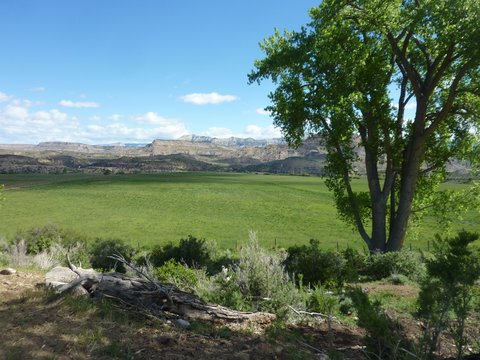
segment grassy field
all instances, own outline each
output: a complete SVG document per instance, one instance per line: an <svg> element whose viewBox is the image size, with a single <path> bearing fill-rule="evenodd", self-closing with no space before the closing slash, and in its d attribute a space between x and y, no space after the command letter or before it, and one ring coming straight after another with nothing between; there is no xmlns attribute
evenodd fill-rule
<svg viewBox="0 0 480 360"><path fill-rule="evenodd" d="M362 242L356 233L337 219L332 197L321 178L308 177L220 173L167 173L151 175L94 175L76 174L54 175L0 175L0 182L6 185L6 201L0 206L0 237L11 238L20 230L51 223L80 232L91 238L121 238L133 245L144 245L149 246L178 240L190 234L217 241L222 248L235 248L246 242L250 230L256 231L262 245L269 247L276 245L280 247L306 243L312 238L318 239L326 248L363 247ZM426 248L428 240L432 240L436 229L435 221L427 218L426 224L420 230L418 241L407 240L407 246ZM480 220L477 214L469 214L457 227L480 232ZM365 180L356 180L356 188L366 188Z"/></svg>

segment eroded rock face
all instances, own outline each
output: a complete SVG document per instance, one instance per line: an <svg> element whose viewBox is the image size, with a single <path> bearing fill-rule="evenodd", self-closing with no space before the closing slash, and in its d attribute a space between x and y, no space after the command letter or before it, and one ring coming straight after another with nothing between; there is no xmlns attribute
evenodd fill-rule
<svg viewBox="0 0 480 360"><path fill-rule="evenodd" d="M15 269L11 268L8 268L0 270L0 274L3 275L12 275L16 273L17 271Z"/></svg>

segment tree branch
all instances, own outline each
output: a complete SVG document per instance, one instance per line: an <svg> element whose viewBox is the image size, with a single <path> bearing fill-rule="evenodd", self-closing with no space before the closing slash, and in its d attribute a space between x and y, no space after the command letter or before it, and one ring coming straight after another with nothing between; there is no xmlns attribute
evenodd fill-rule
<svg viewBox="0 0 480 360"><path fill-rule="evenodd" d="M425 129L425 135L428 137L438 126L448 115L452 107L455 100L457 88L460 82L466 74L470 67L472 62L466 62L460 69L454 79L450 87L448 96L446 101L441 111L437 114L435 118L431 123L429 127Z"/></svg>
<svg viewBox="0 0 480 360"><path fill-rule="evenodd" d="M417 37L413 36L412 35L412 39L414 43L415 43L417 47L422 53L425 59L426 65L427 65L427 69L430 69L432 65L432 60L430 56L424 43L421 42Z"/></svg>
<svg viewBox="0 0 480 360"><path fill-rule="evenodd" d="M403 69L408 77L412 85L412 87L417 97L421 97L421 79L419 74L417 71L408 60L405 53L407 49L409 41L412 35L411 31L406 34L402 49L400 49L395 38L393 34L389 31L387 34L387 39L390 44L395 55L396 55L397 65Z"/></svg>

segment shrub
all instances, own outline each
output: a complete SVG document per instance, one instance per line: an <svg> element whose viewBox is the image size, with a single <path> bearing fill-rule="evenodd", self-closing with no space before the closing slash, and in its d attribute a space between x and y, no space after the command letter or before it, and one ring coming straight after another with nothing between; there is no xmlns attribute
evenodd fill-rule
<svg viewBox="0 0 480 360"><path fill-rule="evenodd" d="M207 300L233 309L244 311L253 311L255 309L252 303L241 291L237 280L235 271L228 268L222 268L224 270L213 276L206 276L200 279L195 290L201 296Z"/></svg>
<svg viewBox="0 0 480 360"><path fill-rule="evenodd" d="M85 237L75 232L61 228L54 224L47 224L41 227L37 227L18 233L13 241L13 245L18 248L24 246L19 244L23 241L26 247L26 254L31 255L40 255L39 258L50 259L46 262L42 260L41 263L66 263L66 259L65 254L68 252L72 261L75 263L88 264L87 243Z"/></svg>
<svg viewBox="0 0 480 360"><path fill-rule="evenodd" d="M331 292L322 287L315 287L309 295L307 301L307 310L320 313L330 316L334 313L339 303L339 298Z"/></svg>
<svg viewBox="0 0 480 360"><path fill-rule="evenodd" d="M9 248L8 244L5 239L1 238L0 239L0 266L4 266L9 264L9 259L7 254L9 249ZM1 195L1 184L0 186L0 197Z"/></svg>
<svg viewBox="0 0 480 360"><path fill-rule="evenodd" d="M367 358L378 359L403 359L408 357L404 354L412 353L412 346L405 336L402 328L399 323L390 318L383 310L379 301L370 301L369 296L359 288L355 288L350 290L348 294L352 301L357 313L358 321L358 325L366 330L366 335L364 342L366 346L366 352Z"/></svg>
<svg viewBox="0 0 480 360"><path fill-rule="evenodd" d="M43 251L49 250L51 246L55 243L61 243L61 231L56 225L52 224L48 224L41 227L37 227L20 233L16 235L14 242L17 243L22 240L24 240L27 247L27 254L31 254L35 255Z"/></svg>
<svg viewBox="0 0 480 360"><path fill-rule="evenodd" d="M94 268L104 271L114 271L122 273L126 272L125 265L109 257L115 254L121 254L127 261L131 261L136 251L130 246L126 244L121 240L115 239L97 239L92 248L90 262Z"/></svg>
<svg viewBox="0 0 480 360"><path fill-rule="evenodd" d="M356 275L348 265L347 261L340 253L329 251L324 251L320 249L318 240L311 239L309 245L294 246L287 249L287 256L284 262L285 267L288 273L294 274L298 283L300 274L302 275L304 283L314 286L321 285L330 288L341 288L345 282L355 280Z"/></svg>
<svg viewBox="0 0 480 360"><path fill-rule="evenodd" d="M210 289L207 297L211 301L240 310L251 310L271 311L280 316L285 316L289 305L300 308L304 308L303 300L295 286L284 270L281 257L275 254L268 253L259 245L255 234L251 232L249 243L241 249L238 263L229 268L224 267L222 271L211 278Z"/></svg>
<svg viewBox="0 0 480 360"><path fill-rule="evenodd" d="M339 306L339 310L342 314L347 315L351 315L354 310L354 306L353 302L351 298L347 296L340 298Z"/></svg>
<svg viewBox="0 0 480 360"><path fill-rule="evenodd" d="M281 258L275 254L270 254L260 247L255 233L250 233L250 240L248 244L241 249L240 254L239 262L234 268L235 274L234 278L236 281L242 294L252 302L257 309L261 310L278 312L284 311L287 305L296 305L300 299L300 295L284 269Z"/></svg>
<svg viewBox="0 0 480 360"><path fill-rule="evenodd" d="M175 259L171 259L166 262L160 267L154 269L153 273L156 278L160 281L172 283L182 290L192 290L196 286L198 282L198 278L196 272L192 269L185 265L178 263Z"/></svg>
<svg viewBox="0 0 480 360"><path fill-rule="evenodd" d="M407 283L408 282L408 278L404 275L400 274L391 274L387 279L391 284L396 285L403 285Z"/></svg>
<svg viewBox="0 0 480 360"><path fill-rule="evenodd" d="M480 255L468 246L479 238L478 234L462 231L456 237L443 240L438 235L434 245L434 252L435 258L427 261L427 277L421 284L421 289L418 300L419 308L419 315L423 318L426 325L422 344L423 352L432 357L439 344L440 335L448 329L454 340L457 350L457 359L460 359L467 340L464 334L466 319L474 308L475 298L478 294L475 290L475 283L480 277Z"/></svg>
<svg viewBox="0 0 480 360"><path fill-rule="evenodd" d="M191 235L190 235L185 239L181 239L178 245L170 243L164 246L155 246L151 252L150 260L154 266L159 267L165 262L171 259L181 262L190 267L206 267L210 266L216 249L213 243L208 242L203 238L197 238Z"/></svg>
<svg viewBox="0 0 480 360"><path fill-rule="evenodd" d="M366 266L367 256L363 253L351 248L348 248L342 251L342 255L346 262L346 269L345 271L348 282L355 282L359 279L359 275L363 272Z"/></svg>
<svg viewBox="0 0 480 360"><path fill-rule="evenodd" d="M364 269L360 273L372 280L378 280L383 279L395 274L398 275L403 275L412 280L418 281L425 275L425 265L423 262L419 253L410 251L399 251L393 252L371 254L366 260Z"/></svg>

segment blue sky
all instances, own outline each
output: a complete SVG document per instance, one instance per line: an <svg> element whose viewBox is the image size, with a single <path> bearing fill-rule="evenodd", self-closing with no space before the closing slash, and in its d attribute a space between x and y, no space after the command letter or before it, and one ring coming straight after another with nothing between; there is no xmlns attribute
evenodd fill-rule
<svg viewBox="0 0 480 360"><path fill-rule="evenodd" d="M0 143L37 143L43 141L68 141L88 143L149 142L157 138L173 139L186 134L194 134L221 137L235 136L260 138L277 137L281 133L273 127L271 118L261 110L268 104L269 83L247 85L247 74L252 70L254 60L263 56L257 44L272 34L275 28L297 30L308 21L308 9L320 3L312 0L89 0L2 0L0 4L0 26L2 53L0 60Z"/></svg>

